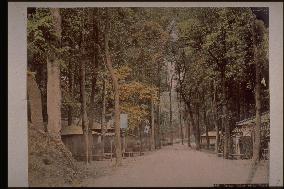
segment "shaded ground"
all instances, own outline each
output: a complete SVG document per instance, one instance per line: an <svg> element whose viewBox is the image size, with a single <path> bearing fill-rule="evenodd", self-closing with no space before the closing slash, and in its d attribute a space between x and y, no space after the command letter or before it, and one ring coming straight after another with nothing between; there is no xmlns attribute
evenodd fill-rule
<svg viewBox="0 0 284 189"><path fill-rule="evenodd" d="M172 186L213 186L213 184L245 184L248 180L250 168L250 160L226 160L209 153L203 152L198 152L190 149L185 145L176 144L173 146L169 146L155 152L152 152L143 156L132 158L123 159L123 166L115 169L110 161L93 162L88 171L88 175L76 186L112 187L151 186L161 187ZM268 161L261 163L257 170L252 180L252 183L268 183Z"/></svg>

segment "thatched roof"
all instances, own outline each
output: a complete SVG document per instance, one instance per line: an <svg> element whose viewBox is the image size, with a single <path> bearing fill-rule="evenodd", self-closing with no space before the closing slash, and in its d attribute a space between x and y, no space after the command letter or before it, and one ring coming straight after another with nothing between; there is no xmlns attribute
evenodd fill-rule
<svg viewBox="0 0 284 189"><path fill-rule="evenodd" d="M62 128L61 135L82 135L83 133L82 127L79 125L80 126L72 125L70 126L66 126L63 130ZM96 132L92 131L92 134L97 134Z"/></svg>
<svg viewBox="0 0 284 189"><path fill-rule="evenodd" d="M105 133L105 136L114 136L116 134L112 132L107 132L109 133Z"/></svg>
<svg viewBox="0 0 284 189"><path fill-rule="evenodd" d="M216 137L217 132L215 131L209 131L208 134L209 137ZM200 136L202 137L206 137L206 133L205 133ZM219 131L220 136L221 134L221 132Z"/></svg>
<svg viewBox="0 0 284 189"><path fill-rule="evenodd" d="M234 128L233 133L243 133L243 136L251 136L251 132L253 132L253 128L255 125L256 120L255 116L238 122L236 124L235 130ZM263 112L261 116L261 130L265 130L269 129L270 116L269 112Z"/></svg>
<svg viewBox="0 0 284 189"><path fill-rule="evenodd" d="M63 130L62 128L61 135L78 135L83 134L83 131L81 126L72 125L70 126L66 126Z"/></svg>
<svg viewBox="0 0 284 189"><path fill-rule="evenodd" d="M93 130L101 130L101 123L95 122L94 123L92 129ZM114 128L112 124L109 123L111 122L107 122L106 126L107 128L107 130L115 129Z"/></svg>
<svg viewBox="0 0 284 189"><path fill-rule="evenodd" d="M251 125L255 124L256 120L256 119L255 115L254 117L251 117L243 120L236 123L237 126L250 125ZM261 119L261 123L266 123L270 121L270 113L268 112L264 112L263 114L262 112Z"/></svg>
<svg viewBox="0 0 284 189"><path fill-rule="evenodd" d="M61 135L82 135L83 133L82 127L79 125L80 126L72 125L70 126L66 126L63 130L62 128ZM107 136L114 136L114 133L112 132L108 132L104 135ZM95 135L101 135L101 133L93 131L92 130L92 134Z"/></svg>

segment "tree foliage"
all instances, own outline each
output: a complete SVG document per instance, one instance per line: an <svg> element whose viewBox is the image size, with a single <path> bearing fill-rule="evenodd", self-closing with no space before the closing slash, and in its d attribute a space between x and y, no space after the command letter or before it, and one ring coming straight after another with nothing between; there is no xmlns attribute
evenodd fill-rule
<svg viewBox="0 0 284 189"><path fill-rule="evenodd" d="M269 110L268 43L268 32L267 23L258 20L253 9L249 8L219 8L215 7L207 8L138 8L132 7L116 8L112 8L60 8L62 19L62 28L61 47L57 48L54 41L56 37L49 8L32 8L28 9L27 39L28 61L29 71L35 72L37 80L41 90L44 101L46 101L46 60L52 51L60 55L62 102L62 116L67 118L69 109L73 111L71 117L79 117L81 112L80 69L81 62L85 60L86 79L85 84L87 109L89 114L94 110L95 118L98 122L101 118L103 95L103 81L106 81L106 101L107 113L111 113L114 108L114 96L113 87L105 65L105 57L104 34L106 30L106 21L110 22L109 34L109 50L115 74L118 79L120 93L121 111L129 114L129 123L130 129L136 129L145 119L149 119L151 111L151 98L159 106L161 93L169 90L169 75L167 69L169 64L173 65L175 71L173 80L177 83L176 91L182 96L182 100L187 106L188 119L193 130L204 132L206 127L213 129L213 119L220 123L222 119L225 124L221 131L228 127L231 132L234 128L234 123L255 113L254 107L255 67L253 46L255 40L258 51L256 56L261 66L261 77L266 82L262 86L261 96L263 100L262 111ZM212 99L215 94L216 100L216 118L213 110ZM157 123L160 124L167 112L161 112ZM91 103L93 94L95 107ZM106 9L110 12L106 17ZM257 34L253 40L253 33ZM97 65L93 61L97 61Z"/></svg>

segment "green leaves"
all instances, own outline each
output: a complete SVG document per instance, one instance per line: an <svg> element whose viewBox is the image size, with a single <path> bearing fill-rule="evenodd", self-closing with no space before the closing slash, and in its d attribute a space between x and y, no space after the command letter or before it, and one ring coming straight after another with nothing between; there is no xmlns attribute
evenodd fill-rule
<svg viewBox="0 0 284 189"><path fill-rule="evenodd" d="M63 71L68 71L68 66L64 60L62 59L58 59L57 61L60 66L61 69L63 69Z"/></svg>
<svg viewBox="0 0 284 189"><path fill-rule="evenodd" d="M254 23L256 19L249 8L231 8L195 8L190 12L182 11L183 17L178 19L178 26L180 34L179 47L180 51L178 60L179 68L176 72L181 72L182 77L179 89L184 95L185 100L195 109L199 107L198 104L206 107L210 106L210 101L214 87L213 83L218 83L217 88L217 96L222 97L221 78L224 78L225 87L230 89L225 100L230 103L234 104L238 104L239 96L236 97L238 90L240 90L247 95L243 98L253 98L255 78L254 72L254 56L253 41L257 41L257 61L263 65L263 69L264 75L268 75L268 35L263 23L256 21L256 26ZM233 107L231 111L236 111L232 114L237 115L237 108ZM252 38L253 32L257 33L255 39Z"/></svg>
<svg viewBox="0 0 284 189"><path fill-rule="evenodd" d="M161 92L168 90L165 67L167 62L173 62L179 66L183 83L179 89L186 92L187 97L195 96L191 102L204 101L196 94L205 95L206 106L208 106L207 98L211 97L213 82L216 82L219 88L221 75L224 73L228 86L243 85L248 87L251 93L253 86L253 73L254 66L253 41L257 41L258 59L262 66L265 73L268 69L268 32L263 23L258 21L254 24L255 19L249 8L157 8L126 8L109 8L109 20L111 24L109 44L112 62L120 83L120 98L123 111L128 112L131 120L130 124L134 127L143 119L149 115L149 108L142 108L142 104L147 104L152 97L156 100L159 86ZM98 69L96 103L100 107L102 80L109 79L104 68L104 44L105 8L96 8L94 18L89 8L64 8L59 10L62 17L62 35L60 49L53 40L57 37L53 28L53 24L49 9L37 8L35 12L29 16L27 28L28 38L28 61L34 65L46 63L46 58L51 52L57 55L60 63L62 79L62 85L64 89L64 106L71 104L75 106L79 98L79 66L82 60L86 61L86 90L89 97L92 90L91 86L94 70ZM108 111L112 108L113 104L112 84L108 83L107 88ZM69 94L69 75L74 75L74 95ZM177 28L175 32L178 37L177 41L172 40L172 30L175 30L171 23ZM94 66L93 61L96 54L98 58L98 67ZM94 23L97 23L98 35L95 31ZM253 31L258 35L252 38ZM93 53L96 45L98 52Z"/></svg>
<svg viewBox="0 0 284 189"><path fill-rule="evenodd" d="M28 17L27 26L27 37L29 57L30 57L35 60L39 63L41 64L45 64L46 59L48 55L48 52L53 48L52 41L56 38L56 34L53 30L53 22L49 9L40 8L36 8L35 13Z"/></svg>

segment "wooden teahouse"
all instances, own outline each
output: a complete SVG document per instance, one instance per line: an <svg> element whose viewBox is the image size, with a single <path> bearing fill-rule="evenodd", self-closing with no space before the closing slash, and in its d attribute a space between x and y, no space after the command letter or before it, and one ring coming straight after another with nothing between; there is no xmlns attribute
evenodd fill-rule
<svg viewBox="0 0 284 189"><path fill-rule="evenodd" d="M63 142L70 151L75 159L79 161L87 160L86 159L86 151L85 138L81 125L70 125L72 126L67 126L61 130L61 138ZM92 153L93 143L89 143L89 154L92 155ZM89 141L92 141L93 136L91 136L96 134L93 131L92 134L89 135Z"/></svg>
<svg viewBox="0 0 284 189"><path fill-rule="evenodd" d="M252 156L253 145L254 137L254 133L255 121L256 121L255 117L250 117L250 118L240 121L236 123L236 128L235 128L232 133L233 143L234 154L239 154L244 156L244 158L251 158ZM269 112L263 112L261 116L261 156L263 159L267 159L269 155L268 148L269 150L270 134L270 116Z"/></svg>
<svg viewBox="0 0 284 189"><path fill-rule="evenodd" d="M209 131L208 134L209 141L209 145L210 149L215 149L216 142L217 132L215 131ZM202 146L206 146L207 144L206 133L202 134L200 138L201 144ZM219 130L219 137L221 137L221 133Z"/></svg>

